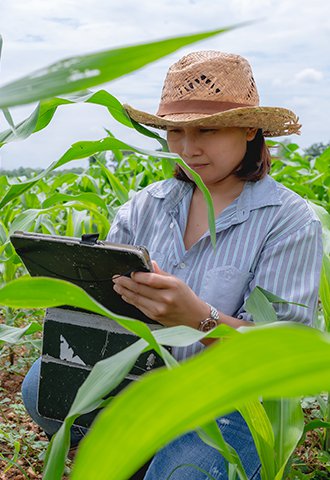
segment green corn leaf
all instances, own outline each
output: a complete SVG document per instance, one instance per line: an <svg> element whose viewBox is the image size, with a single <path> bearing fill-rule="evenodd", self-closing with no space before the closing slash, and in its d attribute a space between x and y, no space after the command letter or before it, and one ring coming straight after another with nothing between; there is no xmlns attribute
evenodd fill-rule
<svg viewBox="0 0 330 480"><path fill-rule="evenodd" d="M2 109L5 118L9 124L10 125L10 129L12 132L15 137L16 135L16 131L13 119L10 113L9 109L5 108Z"/></svg>
<svg viewBox="0 0 330 480"><path fill-rule="evenodd" d="M81 238L82 234L84 233L83 231L83 227L86 215L86 211L78 211L73 208L69 210L71 210L72 218L72 235L69 236L71 236Z"/></svg>
<svg viewBox="0 0 330 480"><path fill-rule="evenodd" d="M271 303L291 304L298 305L304 307L307 305L299 304L294 302L290 302L266 290L259 286L256 286L246 301L244 306L247 312L251 314L255 322L266 323L271 323L276 322L277 316L274 308Z"/></svg>
<svg viewBox="0 0 330 480"><path fill-rule="evenodd" d="M120 48L68 58L34 72L20 79L0 87L0 108L7 108L11 106L25 104L59 95L81 90L106 82L113 80L138 69L189 44L214 36L239 26L235 26L223 28L201 33L165 39L160 41Z"/></svg>
<svg viewBox="0 0 330 480"><path fill-rule="evenodd" d="M237 470L238 475L240 480L248 480L246 473L239 457L237 453L234 448L229 445L224 439L220 429L215 421L213 421L205 425L201 428L197 429L197 431L201 439L207 444L218 450L221 455L230 463L235 465ZM237 478L235 474L234 479Z"/></svg>
<svg viewBox="0 0 330 480"><path fill-rule="evenodd" d="M98 152L115 149L134 151L146 155L154 156L155 152L132 146L114 138L107 137L97 141L83 141L75 143L58 161L51 164L44 172L30 180L17 184L11 185L7 192L0 201L0 209L21 194L28 190L47 174L57 168L66 164L72 160L86 158ZM176 161L180 165L190 172L193 177L196 184L202 192L207 204L208 218L211 240L214 247L216 243L215 222L214 208L212 198L208 190L203 183L199 175L193 170L177 155L166 152L157 152L157 157Z"/></svg>
<svg viewBox="0 0 330 480"><path fill-rule="evenodd" d="M200 176L184 162L184 160L179 157L173 155L172 158L174 158L176 163L177 163L187 171L191 174L197 186L201 191L207 206L208 222L211 240L214 249L216 246L216 240L215 221L215 217L213 201L212 197L209 191L205 186ZM162 157L164 154L162 152Z"/></svg>
<svg viewBox="0 0 330 480"><path fill-rule="evenodd" d="M315 164L315 168L320 171L328 173L329 171L330 151L330 147L327 147L322 154L316 158Z"/></svg>
<svg viewBox="0 0 330 480"><path fill-rule="evenodd" d="M315 429L322 428L330 428L330 422L325 421L320 419L315 419L305 424L304 429L304 434Z"/></svg>
<svg viewBox="0 0 330 480"><path fill-rule="evenodd" d="M52 109L52 114L47 114L47 122L43 121L44 126L37 129L37 124L39 117L41 114L40 109L40 105L38 105L29 117L15 125L15 132L13 132L13 129L9 129L5 130L0 133L0 147L7 143L14 141L27 139L31 134L48 125L55 112L56 108ZM63 101L64 104L68 102Z"/></svg>
<svg viewBox="0 0 330 480"><path fill-rule="evenodd" d="M127 189L125 187L120 181L115 174L114 174L107 168L102 164L98 162L101 169L109 183L114 192L116 196L119 200L121 204L123 204L128 201L129 197Z"/></svg>
<svg viewBox="0 0 330 480"><path fill-rule="evenodd" d="M61 480L65 461L70 442L68 432L74 421L77 417L85 412L90 412L100 407L103 402L103 398L112 390L116 387L129 372L135 363L138 357L145 348L147 344L144 340L140 339L129 347L113 356L97 363L84 383L80 388L71 407L66 420L53 439L48 452L48 456L43 474L44 480Z"/></svg>
<svg viewBox="0 0 330 480"><path fill-rule="evenodd" d="M0 132L0 147L9 142L20 140L24 140L32 134L46 128L51 121L58 107L64 105L79 103L81 102L94 104L106 107L111 115L120 123L127 127L136 129L140 133L144 135L155 139L161 144L164 151L168 151L167 142L157 133L151 131L145 127L130 119L119 100L104 89L96 92L89 91L59 98L57 97L41 101L29 117L15 125L10 129Z"/></svg>
<svg viewBox="0 0 330 480"><path fill-rule="evenodd" d="M275 477L276 466L275 465L274 453L275 441L271 423L263 406L258 400L254 402L248 402L238 409L240 412L247 424L250 430L260 459L262 468L261 471L261 478L264 480L273 480Z"/></svg>
<svg viewBox="0 0 330 480"><path fill-rule="evenodd" d="M68 236L73 236L74 234L74 228L73 219L72 210L70 207L67 211L66 224L65 235Z"/></svg>
<svg viewBox="0 0 330 480"><path fill-rule="evenodd" d="M150 398L151 403L159 406L168 423L174 430L165 434L176 436L177 432L174 419L180 419L179 428L190 429L211 421L214 417L227 412L238 404L238 408L246 408L246 402L257 399L261 395L274 397L274 385L284 389L284 394L290 395L298 389L308 389L309 393L318 388L319 382L330 382L329 370L316 369L315 363L319 366L325 355L330 355L329 337L322 336L318 331L304 327L279 324L264 329L250 329L243 335L227 327L220 326L208 335L210 336L229 335L232 340L208 348L203 354L187 362L178 368L186 368L188 363L205 358L217 349L217 354L193 368L194 374L188 372L176 382L170 398L175 398L175 405L182 403L180 399L190 398L188 412L182 417L175 408L173 419L169 418L166 408L162 408L162 400ZM77 287L60 280L36 278L24 278L9 283L0 290L0 303L12 306L32 307L37 306L71 304L115 318L124 326L144 337L151 349L160 345L156 341L165 344L182 345L200 340L205 334L186 327L178 327L158 331L146 334L146 325L141 322L122 318L112 314L91 299L87 294ZM255 422L255 415L251 409L249 414L254 423L255 429L263 439L261 424L264 430L264 422ZM196 398L197 390L208 403L196 414L196 407L202 399ZM239 368L243 360L240 355L249 358L250 366L249 370ZM86 408L95 407L98 401L91 392ZM259 330L264 332L257 346L251 336L253 330L260 336ZM272 364L279 359L290 367L285 370L280 364L277 370ZM208 364L213 365L212 375L217 376L211 382L206 368ZM70 417L80 414L82 405L79 401ZM247 344L236 343L240 338L250 336ZM106 389L102 374L99 375L101 385L97 388ZM162 378L159 385L170 387L166 379ZM291 351L288 346L294 337L296 343ZM162 397L162 389L158 389L158 382L153 388L154 393L158 390ZM66 447L63 443L61 457L65 458ZM173 403L165 397L164 402L173 407ZM177 375L177 369L172 362L172 371ZM209 393L206 400L204 393L206 386ZM205 417L205 412L214 413L213 417L209 416ZM219 369L218 364L226 365L226 369ZM194 418L198 423L194 426L190 425ZM214 393L215 385L218 385L218 394ZM230 350L229 345L237 345L234 349ZM149 418L143 423L150 425ZM134 462L141 460L139 454ZM306 350L307 338L310 346ZM133 453L135 448L127 446ZM115 478L128 478L124 476L115 476ZM191 402L194 411L189 410ZM86 393L80 397L86 399ZM110 471L109 477L103 478L113 478ZM116 398L111 404L109 408L113 406ZM196 390L196 384L201 386ZM288 360L286 353L291 356ZM217 406L222 397L223 401ZM319 344L315 349L315 342ZM187 402L183 403L187 409ZM94 391L90 388L85 391ZM142 394L149 395L148 391ZM268 376L263 372L268 371ZM329 375L324 375L326 370ZM103 394L104 390L98 391Z"/></svg>
<svg viewBox="0 0 330 480"><path fill-rule="evenodd" d="M71 195L60 193L56 193L47 198L42 204L42 208L47 208L51 206L55 205L61 202L79 202L86 207L89 208L90 205L95 205L99 207L107 212L107 206L103 199L98 195L91 192L82 193L77 195Z"/></svg>
<svg viewBox="0 0 330 480"><path fill-rule="evenodd" d="M326 331L329 332L330 330L330 260L327 255L323 255L322 268L321 270L319 294L321 299L323 310L324 316L324 320Z"/></svg>
<svg viewBox="0 0 330 480"><path fill-rule="evenodd" d="M85 411L92 411L103 403L103 397L117 385L131 368L139 354L147 344L161 355L165 351L158 342L169 344L178 344L178 333L182 333L182 340L179 345L188 345L203 338L206 334L187 327L175 327L156 331L152 334L145 323L113 314L96 302L78 287L67 282L59 280L40 277L36 278L22 277L20 279L12 281L0 289L0 304L11 306L19 306L25 308L64 305L62 304L77 306L114 319L125 328L144 338L115 356L98 363L94 368L79 392L72 406L67 420L53 441L47 463L45 479L60 479L64 466L64 462L69 445L68 431L77 416L81 415ZM213 331L211 335L222 335L224 331L228 334L233 330L222 325ZM166 351L165 363L175 365L176 363Z"/></svg>
<svg viewBox="0 0 330 480"><path fill-rule="evenodd" d="M124 317L111 312L97 302L78 286L62 280L45 277L31 277L25 276L8 283L0 289L0 304L18 308L40 308L64 305L73 306L78 306L84 309L116 320L120 325L144 339L157 351L159 351L159 346L150 330L146 324L140 321Z"/></svg>
<svg viewBox="0 0 330 480"><path fill-rule="evenodd" d="M32 334L42 330L42 327L37 322L33 322L23 328L18 328L3 324L0 324L0 345L3 343L9 343L14 344L20 341L23 336Z"/></svg>
<svg viewBox="0 0 330 480"><path fill-rule="evenodd" d="M16 231L27 231L31 228L35 221L38 216L42 211L37 209L29 209L17 215L11 225L9 231L9 235L10 235Z"/></svg>
<svg viewBox="0 0 330 480"><path fill-rule="evenodd" d="M264 400L263 404L273 428L275 440L275 453L276 473L275 480L281 480L283 477L283 473L286 465L289 459L297 445L304 431L304 418L303 413L299 399L291 398L293 399L281 398L282 399L268 400Z"/></svg>
<svg viewBox="0 0 330 480"><path fill-rule="evenodd" d="M258 290L266 297L269 302L273 303L288 304L292 304L300 306L306 307L306 305L297 303L295 302L290 302L276 295L271 292L266 290L259 286L258 285Z"/></svg>
<svg viewBox="0 0 330 480"><path fill-rule="evenodd" d="M4 196L0 201L0 208L2 208L9 202L29 189L50 172L59 167L61 167L73 160L85 158L102 151L114 150L128 150L147 155L154 156L155 152L139 148L125 143L117 139L107 137L97 141L83 141L74 143L64 154L58 161L54 162L44 171L37 176L24 182L17 183L10 186L10 187ZM179 157L173 154L164 152L157 152L157 157L162 158L175 160Z"/></svg>
<svg viewBox="0 0 330 480"><path fill-rule="evenodd" d="M7 238L8 234L8 231L4 224L0 220L0 245L2 246L5 242ZM1 250L1 246L0 248Z"/></svg>
<svg viewBox="0 0 330 480"><path fill-rule="evenodd" d="M59 233L56 228L56 225L46 216L48 215L41 214L38 218L39 222L40 220L41 233L45 234L54 235L58 235Z"/></svg>
<svg viewBox="0 0 330 480"><path fill-rule="evenodd" d="M164 178L172 178L175 167L175 162L173 161L162 159L162 168L164 176Z"/></svg>
<svg viewBox="0 0 330 480"><path fill-rule="evenodd" d="M230 341L218 343L209 347L201 354L168 371L160 369L145 376L142 381L130 386L113 400L109 406L100 413L87 437L82 441L72 473L72 480L83 478L87 480L96 478L123 480L128 478L160 448L174 438L238 407L244 406L249 401L256 400L262 395L264 399L282 396L294 396L328 390L330 386L330 371L328 367L330 359L330 336L301 325L277 325L250 329L241 335L233 336ZM241 368L248 360L248 368ZM148 408L144 407L148 398Z"/></svg>
<svg viewBox="0 0 330 480"><path fill-rule="evenodd" d="M260 287L255 287L251 294L246 301L244 307L248 313L252 315L254 322L269 323L276 322L277 316L274 308L266 296L263 292Z"/></svg>

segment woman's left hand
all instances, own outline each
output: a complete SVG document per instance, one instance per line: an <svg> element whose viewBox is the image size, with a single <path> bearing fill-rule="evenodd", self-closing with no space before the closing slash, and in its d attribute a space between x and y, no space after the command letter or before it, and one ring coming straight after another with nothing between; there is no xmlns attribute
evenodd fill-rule
<svg viewBox="0 0 330 480"><path fill-rule="evenodd" d="M133 305L143 312L148 317L166 326L186 325L197 329L201 321L209 316L209 306L195 294L188 285L176 277L165 272L160 269L156 262L153 261L154 272L150 273L140 272L135 272L129 277L122 276L113 278L114 285L114 289L122 298L126 302Z"/></svg>

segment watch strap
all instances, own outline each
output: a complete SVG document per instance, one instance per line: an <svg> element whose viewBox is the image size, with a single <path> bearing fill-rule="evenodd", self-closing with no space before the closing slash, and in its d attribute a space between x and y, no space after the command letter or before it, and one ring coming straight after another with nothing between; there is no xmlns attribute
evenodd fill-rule
<svg viewBox="0 0 330 480"><path fill-rule="evenodd" d="M210 308L210 316L200 322L198 329L201 331L206 332L215 328L218 324L220 317L218 310L214 307L208 303L206 301L206 303Z"/></svg>
<svg viewBox="0 0 330 480"><path fill-rule="evenodd" d="M214 318L213 319L218 321L220 318L220 316L218 310L210 304L206 302L206 303L210 308L210 318Z"/></svg>

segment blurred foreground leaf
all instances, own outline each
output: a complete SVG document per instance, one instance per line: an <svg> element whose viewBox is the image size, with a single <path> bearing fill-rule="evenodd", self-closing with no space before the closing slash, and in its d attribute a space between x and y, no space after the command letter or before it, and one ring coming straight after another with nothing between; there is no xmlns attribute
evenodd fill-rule
<svg viewBox="0 0 330 480"><path fill-rule="evenodd" d="M106 82L113 80L138 69L189 44L205 39L230 30L240 25L233 26L195 34L169 38L164 40L103 51L64 59L49 66L36 71L20 79L0 87L0 108L7 108L12 106L25 104L59 95L81 90Z"/></svg>

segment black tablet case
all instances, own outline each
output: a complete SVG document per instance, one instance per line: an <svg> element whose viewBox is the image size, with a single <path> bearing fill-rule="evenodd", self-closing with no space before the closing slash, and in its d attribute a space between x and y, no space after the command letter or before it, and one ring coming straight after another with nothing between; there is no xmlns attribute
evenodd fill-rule
<svg viewBox="0 0 330 480"><path fill-rule="evenodd" d="M97 242L96 236L83 236L82 240L78 238L46 235L32 233L16 232L10 237L17 253L21 258L27 269L32 276L44 276L66 280L79 286L100 303L115 313L144 321L153 324L157 323L143 314L140 310L122 300L120 296L113 289L112 277L117 274L129 276L133 271L148 271L141 259L137 256L137 252L146 252L145 248L128 245L113 244L108 242Z"/></svg>
<svg viewBox="0 0 330 480"><path fill-rule="evenodd" d="M66 306L47 309L44 321L43 340L38 405L39 414L49 418L63 420L67 414L79 387L87 377L95 363L120 351L139 339L108 318L79 309ZM109 244L108 242L97 243L97 236L86 236L82 239L67 237L56 237L38 234L27 234L23 232L15 232L11 239L17 253L32 276L45 276L67 280L81 287L94 298L110 310L121 315L139 319L149 324L151 330L163 327L147 317L139 310L123 301L113 289L112 276L116 274L128 275L133 271L149 271L135 252L142 247ZM115 395L130 382L149 370L164 365L162 360L153 350L141 355L130 373L110 395ZM75 424L88 427L98 412L94 411L78 418Z"/></svg>

